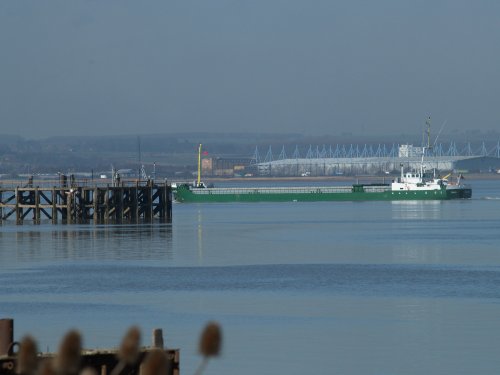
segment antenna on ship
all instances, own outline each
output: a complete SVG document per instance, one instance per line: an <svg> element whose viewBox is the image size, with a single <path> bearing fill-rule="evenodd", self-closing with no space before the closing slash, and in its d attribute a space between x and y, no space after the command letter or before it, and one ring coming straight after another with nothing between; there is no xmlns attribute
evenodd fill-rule
<svg viewBox="0 0 500 375"><path fill-rule="evenodd" d="M426 121L426 126L427 126L426 130L427 140L427 149L431 149L432 147L430 142L431 124L431 120L430 116L429 116Z"/></svg>
<svg viewBox="0 0 500 375"><path fill-rule="evenodd" d="M424 176L424 158L426 151L426 149L431 149L430 138L431 120L430 115L426 120L425 125L426 123L426 127L425 131L423 139L424 138L425 140L425 134L427 137L427 145L425 145L425 141L423 142L422 147L421 163L420 170L420 175L423 180Z"/></svg>
<svg viewBox="0 0 500 375"><path fill-rule="evenodd" d="M437 134L433 144L433 147L435 147L437 143L437 141L447 122L449 121L446 119L441 126L440 130L439 130L438 134Z"/></svg>

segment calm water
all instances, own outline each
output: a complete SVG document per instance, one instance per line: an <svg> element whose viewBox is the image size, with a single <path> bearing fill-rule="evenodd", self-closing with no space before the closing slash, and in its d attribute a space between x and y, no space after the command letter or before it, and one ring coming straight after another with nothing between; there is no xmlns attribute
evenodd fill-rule
<svg viewBox="0 0 500 375"><path fill-rule="evenodd" d="M198 335L207 320L217 320L222 324L225 337L224 356L209 364L207 374L471 374L498 374L500 362L500 185L498 181L469 181L474 187L474 199L467 201L433 202L362 202L175 205L173 225L101 226L4 225L0 230L0 317L15 318L17 339L28 332L37 338L42 349L56 350L59 339L68 328L77 327L84 332L85 347L108 347L118 345L124 330L133 323L143 327L146 344L153 327L164 328L167 345L181 348L182 374L192 374L199 361L196 351Z"/></svg>

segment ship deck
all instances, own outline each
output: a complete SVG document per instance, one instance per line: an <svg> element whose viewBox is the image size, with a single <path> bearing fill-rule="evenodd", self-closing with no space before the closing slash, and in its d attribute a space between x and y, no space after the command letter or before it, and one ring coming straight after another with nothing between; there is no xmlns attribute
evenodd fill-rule
<svg viewBox="0 0 500 375"><path fill-rule="evenodd" d="M352 186L332 186L330 187L270 187L248 188L191 188L190 191L196 195L234 195L257 194L315 194L350 193L354 190ZM364 185L363 188L364 192L368 193L373 192L385 192L391 189L389 185Z"/></svg>

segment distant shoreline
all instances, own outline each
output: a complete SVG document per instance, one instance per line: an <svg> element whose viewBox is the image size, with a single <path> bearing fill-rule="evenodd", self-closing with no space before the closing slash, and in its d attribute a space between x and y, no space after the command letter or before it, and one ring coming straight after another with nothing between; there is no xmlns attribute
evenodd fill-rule
<svg viewBox="0 0 500 375"><path fill-rule="evenodd" d="M202 177L202 180L207 183L228 182L277 182L281 181L286 182L309 181L313 182L324 181L355 182L359 180L364 183L368 181L375 182L384 182L389 183L400 175L386 175L382 176L366 175L350 176L340 175L334 176L317 176L297 177L298 176L289 177ZM468 173L463 175L464 181L473 180L500 180L500 174L496 173ZM23 183L27 183L28 180L24 178L16 179L0 179L0 186L9 186ZM92 180L88 178L77 178L77 182L87 184L92 181L98 184L112 184L111 179L102 179L96 178ZM58 187L60 180L48 180L35 178L34 185L45 184L43 185L51 184ZM182 179L172 178L165 179L170 183L183 183L191 181L185 178ZM138 179L124 178L122 182L133 183ZM157 182L164 182L165 178L158 178ZM458 176L458 174L453 174L454 181Z"/></svg>
<svg viewBox="0 0 500 375"><path fill-rule="evenodd" d="M319 176L315 177L311 176L305 177L211 177L203 178L203 180L207 182L228 181L238 181L236 182L245 181L352 181L357 179L362 180L366 179L377 180L383 180L390 181L394 178L398 177L400 175L372 176L374 175L361 175L359 176ZM463 175L464 180L500 180L500 174L496 173L471 173ZM453 174L454 179L459 175Z"/></svg>

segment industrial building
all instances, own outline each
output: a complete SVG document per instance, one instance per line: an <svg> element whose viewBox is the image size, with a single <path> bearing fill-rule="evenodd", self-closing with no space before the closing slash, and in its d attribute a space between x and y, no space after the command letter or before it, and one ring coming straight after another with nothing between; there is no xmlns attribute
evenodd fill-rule
<svg viewBox="0 0 500 375"><path fill-rule="evenodd" d="M227 177L242 176L248 173L247 170L251 164L252 160L251 158L234 158L213 157L209 158L203 158L201 168L202 166L202 175L207 176Z"/></svg>
<svg viewBox="0 0 500 375"><path fill-rule="evenodd" d="M273 160L271 148L269 150L264 161L259 160L257 148L252 163L256 174L263 176L324 176L347 175L371 175L397 173L402 166L406 169L419 169L422 163L422 147L405 144L390 148L380 145L375 149L371 146L338 146L334 149L318 148L314 150L311 146L305 157L300 157L296 148L293 157L287 159L284 146L277 160ZM425 153L423 167L427 170L446 171L457 170L475 172L496 172L500 167L500 142L494 147L489 149L483 144L475 153L469 143L462 151L452 142L446 152L441 145Z"/></svg>

